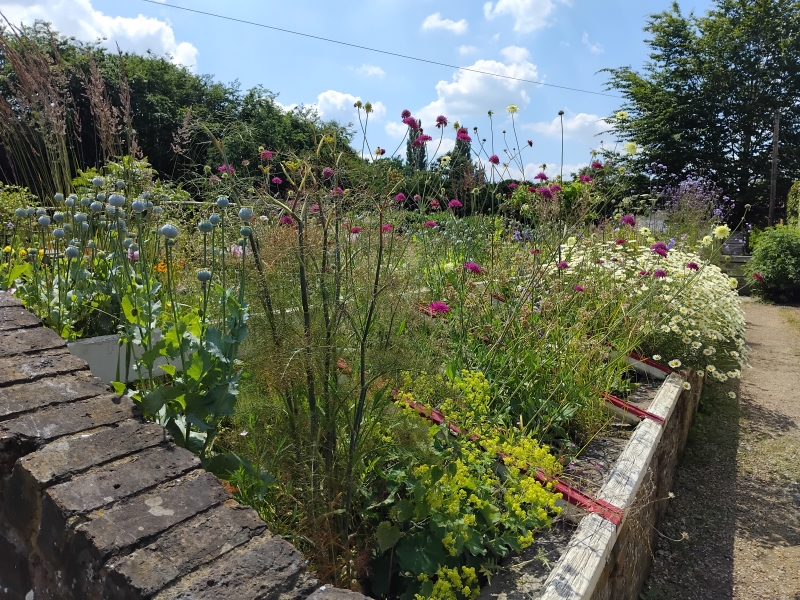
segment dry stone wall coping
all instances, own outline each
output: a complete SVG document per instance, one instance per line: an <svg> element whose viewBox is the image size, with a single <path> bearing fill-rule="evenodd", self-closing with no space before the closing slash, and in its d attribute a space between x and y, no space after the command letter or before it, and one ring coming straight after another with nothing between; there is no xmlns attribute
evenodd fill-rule
<svg viewBox="0 0 800 600"><path fill-rule="evenodd" d="M254 509L237 504L215 476L203 470L197 457L175 445L163 426L144 422L130 398L116 395L90 372L85 362L68 353L65 343L9 294L0 291L0 599L129 600L150 598L192 600L208 599L361 600L360 594L323 586L306 570L306 562L294 546L269 531Z"/></svg>

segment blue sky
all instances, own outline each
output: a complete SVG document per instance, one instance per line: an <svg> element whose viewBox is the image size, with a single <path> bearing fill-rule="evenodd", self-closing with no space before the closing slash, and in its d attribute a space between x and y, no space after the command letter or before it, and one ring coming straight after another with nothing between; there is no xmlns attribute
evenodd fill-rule
<svg viewBox="0 0 800 600"><path fill-rule="evenodd" d="M505 80L336 45L133 0L3 0L2 11L14 22L48 19L62 32L87 40L105 37L112 48L116 42L125 50L169 53L198 73L209 74L222 81L238 80L245 89L260 83L278 94L282 105L314 104L324 118L355 122L353 100L371 101L376 107L368 132L369 144L395 150L403 135L399 112L409 108L434 138L433 120L440 113L471 128L478 125L481 137L489 138L487 110L495 110L495 153L503 155L502 128L512 132L505 108L512 103L519 106L515 124L521 145L531 138L535 143L524 155L526 165L548 164L553 173L561 160L557 111L565 110L565 172L588 162L590 148L615 142L607 135L595 136L605 128L601 119L619 108L619 99ZM669 0L607 0L598 3L581 0L505 0L458 2L451 0L374 0L362 2L247 0L167 0L173 4L447 63L565 86L602 92L605 79L602 68L630 65L638 69L648 58L642 30L648 15L669 8ZM712 5L709 0L681 0L682 9L703 13ZM452 140L455 133L450 129L445 136Z"/></svg>

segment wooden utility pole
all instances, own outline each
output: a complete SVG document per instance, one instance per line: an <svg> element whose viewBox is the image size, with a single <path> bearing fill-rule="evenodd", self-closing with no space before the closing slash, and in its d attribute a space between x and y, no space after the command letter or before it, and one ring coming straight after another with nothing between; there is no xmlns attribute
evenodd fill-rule
<svg viewBox="0 0 800 600"><path fill-rule="evenodd" d="M770 195L768 219L768 225L773 226L775 222L776 190L777 184L778 149L779 130L780 118L780 111L776 109L775 116L773 138L772 163L771 176Z"/></svg>

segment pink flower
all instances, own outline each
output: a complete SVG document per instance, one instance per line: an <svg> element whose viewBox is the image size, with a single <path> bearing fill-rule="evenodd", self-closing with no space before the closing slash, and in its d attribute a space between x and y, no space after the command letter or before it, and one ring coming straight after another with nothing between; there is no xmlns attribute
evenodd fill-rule
<svg viewBox="0 0 800 600"><path fill-rule="evenodd" d="M686 268L690 270L697 271L699 270L699 266L695 261L694 263L693 261L686 264Z"/></svg>
<svg viewBox="0 0 800 600"><path fill-rule="evenodd" d="M542 187L536 188L536 192L548 199L552 198L553 194L549 187L544 186L546 187Z"/></svg>
<svg viewBox="0 0 800 600"><path fill-rule="evenodd" d="M279 223L281 225L283 225L290 226L294 224L294 221L292 217L288 215L285 215L280 218Z"/></svg>
<svg viewBox="0 0 800 600"><path fill-rule="evenodd" d="M221 181L221 179L216 175L212 175L209 179L209 184L212 185L217 183Z"/></svg>
<svg viewBox="0 0 800 600"><path fill-rule="evenodd" d="M401 119L405 119L411 116L411 112L407 109L404 109L401 113Z"/></svg>
<svg viewBox="0 0 800 600"><path fill-rule="evenodd" d="M546 181L549 179L547 175L543 172L540 172L533 178L542 181Z"/></svg>
<svg viewBox="0 0 800 600"><path fill-rule="evenodd" d="M450 311L450 307L444 302L440 301L435 301L429 304L429 309L435 314L446 314Z"/></svg>
<svg viewBox="0 0 800 600"><path fill-rule="evenodd" d="M426 221L424 224L425 227L437 227L438 225L438 223L434 221Z"/></svg>
<svg viewBox="0 0 800 600"><path fill-rule="evenodd" d="M602 169L603 167L602 163L599 162L599 161L595 161L591 163L591 167L594 169Z"/></svg>
<svg viewBox="0 0 800 600"><path fill-rule="evenodd" d="M431 136L425 134L421 134L412 142L412 146L418 148L422 146L425 142L430 141L432 140Z"/></svg>
<svg viewBox="0 0 800 600"><path fill-rule="evenodd" d="M361 232L362 231L362 227L356 226L354 226L350 228L350 233L355 234L357 234Z"/></svg>
<svg viewBox="0 0 800 600"><path fill-rule="evenodd" d="M460 141L471 142L472 140L470 136L469 136L466 128L460 128L457 132L457 134L456 139Z"/></svg>
<svg viewBox="0 0 800 600"><path fill-rule="evenodd" d="M519 186L518 185L517 183L512 183L508 185L509 189L514 189Z"/></svg>
<svg viewBox="0 0 800 600"><path fill-rule="evenodd" d="M320 206L318 204L314 204L310 206L309 211L310 213L315 214L319 213L321 209L320 210Z"/></svg>
<svg viewBox="0 0 800 600"><path fill-rule="evenodd" d="M280 185L284 182L277 176L272 178L271 182L276 185Z"/></svg>
<svg viewBox="0 0 800 600"><path fill-rule="evenodd" d="M633 215L625 215L620 219L620 223L624 225L629 225L633 227L635 227L636 223L635 219Z"/></svg>
<svg viewBox="0 0 800 600"><path fill-rule="evenodd" d="M440 203L436 200L432 200L430 204L431 208L434 210L438 210L440 207Z"/></svg>
<svg viewBox="0 0 800 600"><path fill-rule="evenodd" d="M541 254L541 250L539 249L533 248L535 249L530 250L530 254L535 255L539 255Z"/></svg>
<svg viewBox="0 0 800 600"><path fill-rule="evenodd" d="M569 266L567 262L565 261L561 261L556 264L557 268L562 269L567 269Z"/></svg>
<svg viewBox="0 0 800 600"><path fill-rule="evenodd" d="M473 262L468 262L463 265L465 270L470 272L474 274L481 274L483 271L478 264L477 264Z"/></svg>
<svg viewBox="0 0 800 600"><path fill-rule="evenodd" d="M437 128L441 128L447 126L448 122L447 118L443 115L439 115L436 119L436 126Z"/></svg>
<svg viewBox="0 0 800 600"><path fill-rule="evenodd" d="M385 224L381 226L381 231L384 232L391 232L393 229L393 225L391 224Z"/></svg>
<svg viewBox="0 0 800 600"><path fill-rule="evenodd" d="M619 238L621 239L617 239L615 243L618 245L621 245L626 243L628 241L625 239Z"/></svg>
<svg viewBox="0 0 800 600"><path fill-rule="evenodd" d="M322 176L324 179L328 179L332 177L334 173L333 169L329 167L325 167L322 172Z"/></svg>
<svg viewBox="0 0 800 600"><path fill-rule="evenodd" d="M414 202L418 202L417 203L420 201L421 197L419 194L415 194L413 197Z"/></svg>
<svg viewBox="0 0 800 600"><path fill-rule="evenodd" d="M551 185L549 189L550 189L551 193L555 193L563 191L561 186L557 184L552 184L554 185Z"/></svg>
<svg viewBox="0 0 800 600"><path fill-rule="evenodd" d="M573 290L575 290L577 292L584 292L585 290L585 288L583 286L579 285L575 285L574 287L573 285Z"/></svg>
<svg viewBox="0 0 800 600"><path fill-rule="evenodd" d="M579 180L584 183L591 183L593 180L591 176L587 175L579 175Z"/></svg>
<svg viewBox="0 0 800 600"><path fill-rule="evenodd" d="M344 192L341 187L338 187L331 189L331 195L334 196L341 196L345 193Z"/></svg>
<svg viewBox="0 0 800 600"><path fill-rule="evenodd" d="M243 251L242 247L237 244L233 244L230 248L229 250L230 254L234 256L241 257L243 253Z"/></svg>
<svg viewBox="0 0 800 600"><path fill-rule="evenodd" d="M379 147L378 147L375 152L376 157L377 156L381 156L385 154L386 152L386 150Z"/></svg>
<svg viewBox="0 0 800 600"><path fill-rule="evenodd" d="M652 249L653 253L654 253L662 257L666 257L667 256L667 252L666 250L659 247L658 248L654 248Z"/></svg>
<svg viewBox="0 0 800 600"><path fill-rule="evenodd" d="M401 192L397 194L393 199L399 203L405 202L407 198L405 194Z"/></svg>
<svg viewBox="0 0 800 600"><path fill-rule="evenodd" d="M232 166L225 164L218 166L218 172L234 174L234 169Z"/></svg>
<svg viewBox="0 0 800 600"><path fill-rule="evenodd" d="M641 276L649 276L649 272L646 270L640 270L638 274Z"/></svg>
<svg viewBox="0 0 800 600"><path fill-rule="evenodd" d="M658 269L653 272L653 277L656 278L665 278L667 275L666 271L662 269Z"/></svg>
<svg viewBox="0 0 800 600"><path fill-rule="evenodd" d="M757 273L753 273L753 278L757 280L759 283L763 283L764 281L764 277L762 274L755 272Z"/></svg>
<svg viewBox="0 0 800 600"><path fill-rule="evenodd" d="M403 119L402 122L405 124L414 131L416 131L419 129L419 125L416 119L410 116Z"/></svg>
<svg viewBox="0 0 800 600"><path fill-rule="evenodd" d="M263 161L267 161L272 159L274 154L270 151L265 149L260 154L260 159Z"/></svg>
<svg viewBox="0 0 800 600"><path fill-rule="evenodd" d="M488 160L491 164L498 165L500 162L500 160L498 156L496 155L491 155L488 159Z"/></svg>
<svg viewBox="0 0 800 600"><path fill-rule="evenodd" d="M129 248L127 252L127 256L129 260L134 261L138 261L139 259L139 250L133 251Z"/></svg>
<svg viewBox="0 0 800 600"><path fill-rule="evenodd" d="M463 207L463 205L459 200L455 199L448 201L448 207L452 209L459 208Z"/></svg>

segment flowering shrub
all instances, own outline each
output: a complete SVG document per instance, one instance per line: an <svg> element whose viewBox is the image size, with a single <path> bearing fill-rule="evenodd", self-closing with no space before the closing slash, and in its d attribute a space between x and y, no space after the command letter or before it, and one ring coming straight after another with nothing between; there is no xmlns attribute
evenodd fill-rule
<svg viewBox="0 0 800 600"><path fill-rule="evenodd" d="M754 279L755 284L754 288L759 295L769 299L800 299L800 231L797 227L779 225L768 229L759 234L757 242L753 251L753 256L747 267L747 271Z"/></svg>

